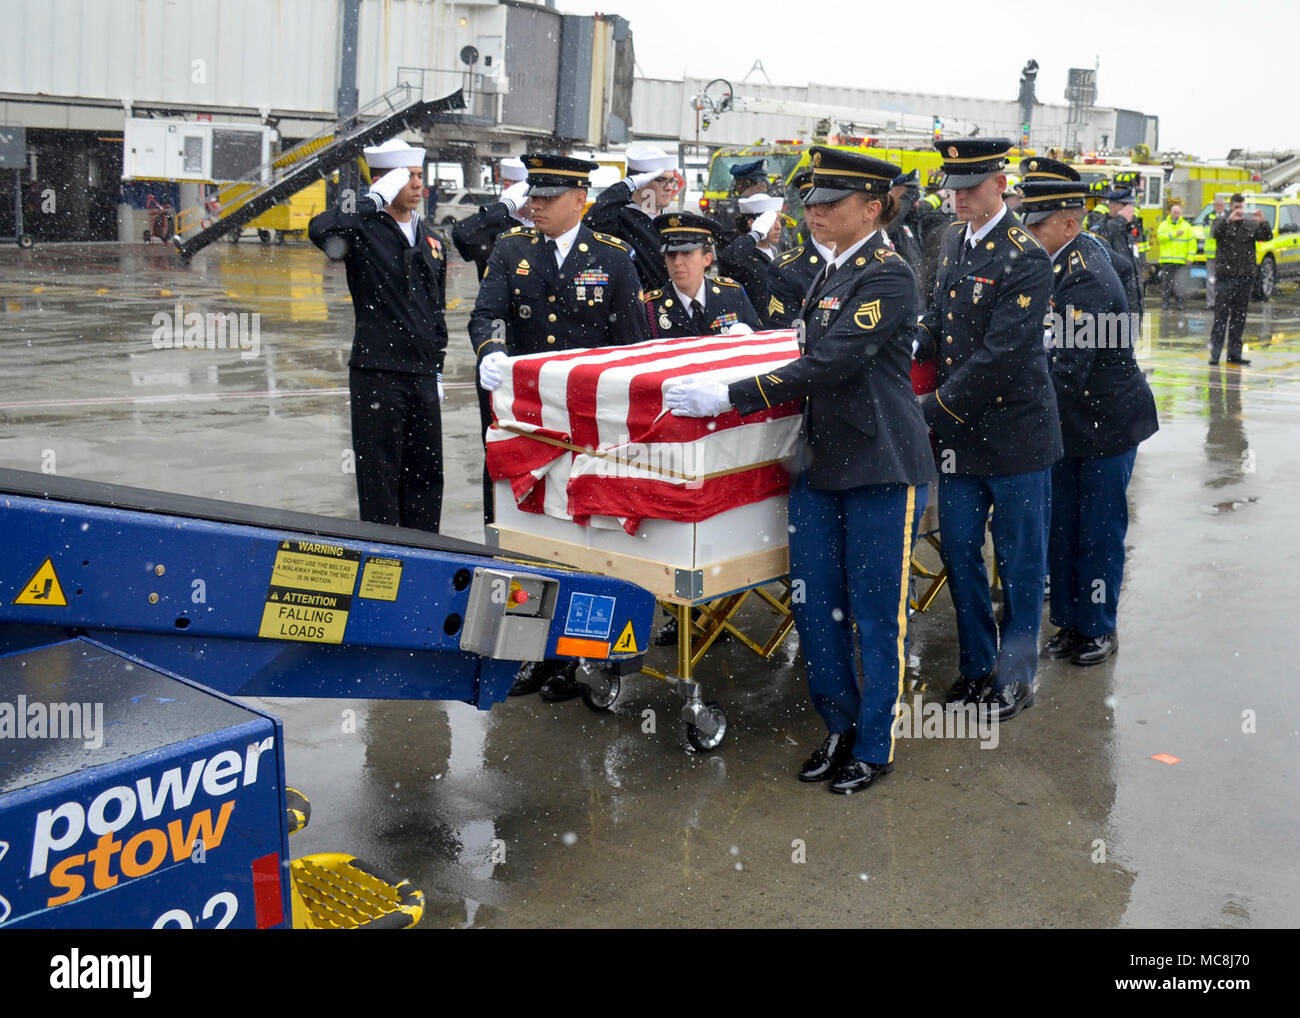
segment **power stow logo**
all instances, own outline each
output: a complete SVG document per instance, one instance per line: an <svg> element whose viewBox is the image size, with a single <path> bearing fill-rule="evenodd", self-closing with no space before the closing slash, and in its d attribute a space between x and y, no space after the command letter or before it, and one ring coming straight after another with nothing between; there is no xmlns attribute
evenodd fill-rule
<svg viewBox="0 0 1300 1018"><path fill-rule="evenodd" d="M165 865L197 859L220 846L235 807L234 790L257 783L261 755L273 749L273 736L248 745L243 755L231 749L139 779L132 785L116 785L103 790L86 806L73 799L39 813L36 817L30 861L30 878L48 875L49 887L47 906L58 906L77 900L85 894L112 889L122 881L147 876ZM190 807L199 789L214 799L232 795L228 800L197 811ZM131 824L153 823L127 835L125 831Z"/></svg>

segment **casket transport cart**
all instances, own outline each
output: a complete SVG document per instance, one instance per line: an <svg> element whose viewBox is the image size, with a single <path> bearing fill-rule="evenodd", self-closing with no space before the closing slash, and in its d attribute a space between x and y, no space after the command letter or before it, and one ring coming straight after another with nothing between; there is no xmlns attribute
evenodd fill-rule
<svg viewBox="0 0 1300 1018"><path fill-rule="evenodd" d="M799 355L796 332L783 330L746 335L654 340L640 344L514 358L493 402L496 423L488 435L488 466L495 483L495 528L500 548L629 580L651 591L678 625L675 659L670 671L642 670L673 685L686 702L682 712L689 742L700 751L716 748L727 734L726 714L718 704L706 701L693 673L704 654L725 632L762 657L770 657L791 630L787 508L788 476L782 462L793 450L801 420L797 403L742 417L735 410L711 420L675 417L663 410L663 395L677 380L700 375L728 382L775 370ZM584 701L595 710L609 708L620 691L620 674L601 662L610 649L626 653L631 635L614 631L597 604L570 606L565 636L590 651L584 671ZM762 636L743 631L736 614L750 598L761 604Z"/></svg>

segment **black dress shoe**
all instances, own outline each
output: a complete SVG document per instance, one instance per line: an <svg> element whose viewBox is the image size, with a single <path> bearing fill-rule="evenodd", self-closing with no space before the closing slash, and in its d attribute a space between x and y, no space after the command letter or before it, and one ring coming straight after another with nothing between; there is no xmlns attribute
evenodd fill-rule
<svg viewBox="0 0 1300 1018"><path fill-rule="evenodd" d="M583 686L576 678L577 660L571 660L561 665L549 679L541 686L540 693L542 699L552 702L561 702L581 695Z"/></svg>
<svg viewBox="0 0 1300 1018"><path fill-rule="evenodd" d="M1062 628L1046 643L1041 654L1050 659L1062 659L1071 657L1080 644L1085 638L1072 629Z"/></svg>
<svg viewBox="0 0 1300 1018"><path fill-rule="evenodd" d="M1081 642L1076 649L1071 659L1073 664L1083 666L1088 666L1100 664L1115 654L1118 646L1117 634L1113 632L1096 637L1083 637Z"/></svg>
<svg viewBox="0 0 1300 1018"><path fill-rule="evenodd" d="M853 759L839 768L830 786L830 792L837 794L851 794L866 788L879 778L891 772L895 766L891 763L873 764Z"/></svg>
<svg viewBox="0 0 1300 1018"><path fill-rule="evenodd" d="M1024 710L1033 705L1035 697L1031 684L1013 682L996 689L990 689L980 702L981 710L987 710L989 718L1000 723L1015 717Z"/></svg>
<svg viewBox="0 0 1300 1018"><path fill-rule="evenodd" d="M669 617L668 622L655 634L653 642L655 646L675 646L678 641L679 626L676 617Z"/></svg>
<svg viewBox="0 0 1300 1018"><path fill-rule="evenodd" d="M1251 360L1246 358L1232 358L1230 357L1225 360L1227 364L1243 366L1251 364Z"/></svg>
<svg viewBox="0 0 1300 1018"><path fill-rule="evenodd" d="M976 703L980 701L988 684L991 680L992 675L986 675L975 678L968 678L960 676L951 688L945 699L946 704L957 704Z"/></svg>
<svg viewBox="0 0 1300 1018"><path fill-rule="evenodd" d="M839 768L851 759L851 752L856 734L851 730L837 733L831 733L804 763L798 773L799 781L814 782L827 779Z"/></svg>
<svg viewBox="0 0 1300 1018"><path fill-rule="evenodd" d="M517 673L516 679L509 692L510 697L525 695L537 692L552 675L558 662L544 661L529 661L522 665Z"/></svg>

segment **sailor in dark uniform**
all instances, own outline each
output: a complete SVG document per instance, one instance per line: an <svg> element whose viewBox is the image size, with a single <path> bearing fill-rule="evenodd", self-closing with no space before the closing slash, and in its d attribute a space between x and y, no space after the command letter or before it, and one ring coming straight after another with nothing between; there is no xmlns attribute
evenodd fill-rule
<svg viewBox="0 0 1300 1018"><path fill-rule="evenodd" d="M526 180L527 172L520 158L510 157L501 160L500 173L502 181L508 185L498 200L481 207L478 212L456 223L452 231L452 240L458 252L464 260L475 263L479 279L483 276L495 240L501 233L520 225L532 225L527 217Z"/></svg>
<svg viewBox="0 0 1300 1018"><path fill-rule="evenodd" d="M1141 220L1135 215L1136 199L1131 189L1121 188L1107 192L1108 215L1095 233L1110 246L1118 272L1120 265L1132 265L1132 273L1120 271L1121 280L1124 284L1130 311L1144 314L1145 264L1139 249L1141 240Z"/></svg>
<svg viewBox="0 0 1300 1018"><path fill-rule="evenodd" d="M671 280L668 288L647 292L643 298L651 337L699 336L757 330L760 326L759 319L742 286L727 277L705 278L713 262L713 249L721 228L715 220L697 214L682 212L658 216L654 222L662 238L663 252Z"/></svg>
<svg viewBox="0 0 1300 1018"><path fill-rule="evenodd" d="M721 272L741 285L765 324L769 299L768 278L769 270L777 255L782 229L781 210L785 200L779 196L757 194L739 199L740 221L743 231L718 252L718 264Z"/></svg>
<svg viewBox="0 0 1300 1018"><path fill-rule="evenodd" d="M954 218L951 206L951 197L943 187L944 171L940 168L932 172L927 182L926 194L919 204L918 222L920 227L923 256L923 268L918 274L923 304L927 307L932 297L939 260L939 250L942 239Z"/></svg>
<svg viewBox="0 0 1300 1018"><path fill-rule="evenodd" d="M919 279L924 267L924 257L921 245L919 172L915 170L907 174L901 174L893 183L891 190L897 204L898 211L886 231L893 248L908 264Z"/></svg>
<svg viewBox="0 0 1300 1018"><path fill-rule="evenodd" d="M603 191L584 217L584 223L594 231L603 232L622 239L633 249L635 266L641 286L645 290L658 289L668 285L668 274L661 253L661 243L653 218L667 209L677 191L677 160L658 147L647 143L635 143L626 150L627 177Z"/></svg>
<svg viewBox="0 0 1300 1018"><path fill-rule="evenodd" d="M835 245L836 259L816 280L799 313L808 323L804 355L774 372L725 385L704 379L684 382L668 390L664 404L677 414L704 418L734 409L743 415L796 399L804 402L804 420L789 501L790 577L803 582L805 595L793 605L813 703L830 733L797 773L802 781L831 780L830 790L844 795L863 789L894 768L894 710L903 692L911 548L934 469L927 432L910 384L911 327L917 313L916 280L905 262L883 243L881 228L891 208L890 184L899 171L895 165L852 152L813 146L814 187L807 199L809 218L826 241ZM855 662L855 634L862 661L860 678Z"/></svg>
<svg viewBox="0 0 1300 1018"><path fill-rule="evenodd" d="M942 243L934 299L918 330L918 360L936 360L938 389L921 400L934 436L940 475L938 494L941 545L957 619L960 654L959 678L949 693L949 702L980 703L996 719L1007 720L1032 704L1047 558L1051 465L1062 455L1059 417L1042 336L1054 278L1047 253L1019 224L1003 203L1008 139L937 140L959 221L950 227ZM995 554L1005 596L1000 627L995 621L982 551L990 510Z"/></svg>
<svg viewBox="0 0 1300 1018"><path fill-rule="evenodd" d="M1051 621L1060 628L1042 651L1049 658L1070 659L1077 665L1098 665L1117 650L1116 620L1123 570L1128 512L1126 493L1138 445L1158 429L1155 400L1133 354L1139 331L1137 315L1130 315L1122 284L1108 261L1096 257L1091 238L1081 230L1087 194L1081 185L1055 181L1030 181L1023 184L1025 225L1052 255L1054 278L1052 303L1051 376L1058 400L1065 456L1052 467L1051 533L1049 542Z"/></svg>
<svg viewBox="0 0 1300 1018"><path fill-rule="evenodd" d="M509 356L639 342L649 338L631 250L626 243L608 234L593 232L581 220L591 173L599 164L558 155L525 156L534 229L521 226L498 237L469 322L470 339L479 363L479 380L486 391L496 390L509 367ZM542 661L525 664L511 692L515 696L541 688L546 699L559 700L578 695L582 689L574 677L575 662Z"/></svg>
<svg viewBox="0 0 1300 1018"><path fill-rule="evenodd" d="M717 202L716 207L709 210L722 225L723 231L720 247L724 247L739 235L747 231L740 221L740 207L738 203L740 198L768 193L769 183L765 157L741 163L733 163L728 171L732 179L728 197Z"/></svg>

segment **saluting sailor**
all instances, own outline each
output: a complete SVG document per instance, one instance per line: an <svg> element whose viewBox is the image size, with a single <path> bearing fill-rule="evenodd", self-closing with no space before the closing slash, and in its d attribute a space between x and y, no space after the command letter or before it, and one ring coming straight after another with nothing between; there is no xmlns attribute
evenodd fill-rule
<svg viewBox="0 0 1300 1018"><path fill-rule="evenodd" d="M667 288L646 293L644 300L649 328L653 337L699 336L711 334L752 331L760 327L758 316L741 286L727 277L706 278L706 272L713 263L714 247L721 228L716 220L697 214L683 212L658 216L654 221L662 240L663 252L671 282Z"/></svg>
<svg viewBox="0 0 1300 1018"><path fill-rule="evenodd" d="M635 143L626 150L627 177L603 190L583 219L585 224L595 231L601 231L620 238L633 249L635 266L643 290L662 288L668 284L668 275L661 253L661 242L653 218L668 208L677 191L677 160L658 147L647 143Z"/></svg>
<svg viewBox="0 0 1300 1018"><path fill-rule="evenodd" d="M480 384L489 393L499 387L511 356L639 342L649 337L630 246L617 238L590 230L581 220L594 162L557 155L530 155L523 158L528 167L529 199L534 228L519 226L497 238L469 323L470 339L478 359ZM524 664L510 695L520 695L541 689L548 700L562 700L578 695L582 688L574 677L575 662L541 661Z"/></svg>
<svg viewBox="0 0 1300 1018"><path fill-rule="evenodd" d="M982 703L992 717L1005 721L1032 704L1047 561L1046 544L1050 498L1050 467L1062 454L1061 430L1043 337L1053 280L1049 256L1004 205L1008 139L937 140L958 218L942 241L933 301L918 328L918 360L936 359L938 389L921 400L934 437L939 468L938 507L943 558L955 607L960 653L959 677L948 695L949 703ZM995 621L982 549L991 510L995 555L1005 595L1001 625Z"/></svg>
<svg viewBox="0 0 1300 1018"><path fill-rule="evenodd" d="M928 485L936 474L925 426L910 384L911 332L918 309L914 273L884 242L881 227L893 209L888 187L900 171L896 165L855 153L816 146L811 149L815 187L805 200L812 228L836 252L804 300L800 314L807 324L804 355L772 373L728 385L690 380L669 389L664 404L678 415L707 417L733 409L745 415L791 400L804 400L804 420L789 501L791 578L804 584L806 596L793 605L813 703L830 734L797 772L803 782L830 780L830 790L845 795L865 788L894 767L893 723L904 680L910 557ZM855 625L862 658L861 678L855 664Z"/></svg>
<svg viewBox="0 0 1300 1018"><path fill-rule="evenodd" d="M1083 228L1087 192L1081 183L1033 179L1022 184L1025 225L1053 256L1051 375L1058 401L1065 454L1052 468L1051 529L1049 542L1051 621L1060 628L1043 650L1045 656L1084 666L1102 663L1117 650L1117 606L1122 581L1128 513L1126 493L1139 443L1159 429L1154 398L1133 353L1136 333L1121 280L1107 260L1096 255L1104 249Z"/></svg>
<svg viewBox="0 0 1300 1018"><path fill-rule="evenodd" d="M756 194L739 199L741 233L719 252L718 263L722 272L740 283L765 324L770 297L768 279L769 269L776 257L784 225L780 215L784 202L783 197L764 194Z"/></svg>

